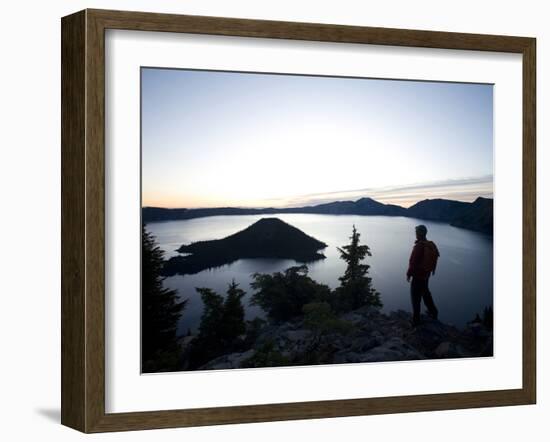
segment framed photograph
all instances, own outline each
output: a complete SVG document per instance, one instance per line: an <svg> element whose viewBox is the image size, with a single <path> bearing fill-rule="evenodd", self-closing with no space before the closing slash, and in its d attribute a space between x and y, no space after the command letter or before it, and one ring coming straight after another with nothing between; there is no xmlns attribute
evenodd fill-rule
<svg viewBox="0 0 550 442"><path fill-rule="evenodd" d="M62 18L62 423L83 433L529 404L536 401L535 298L536 265L535 46L534 38L98 10L87 10Z"/></svg>

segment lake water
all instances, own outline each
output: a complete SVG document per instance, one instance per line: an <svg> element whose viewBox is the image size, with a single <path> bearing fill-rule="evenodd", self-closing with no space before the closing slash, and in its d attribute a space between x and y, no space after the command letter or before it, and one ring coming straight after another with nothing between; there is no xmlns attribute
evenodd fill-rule
<svg viewBox="0 0 550 442"><path fill-rule="evenodd" d="M493 238L471 231L454 227L447 224L402 217L298 214L280 214L275 216L329 245L324 251L326 259L308 264L309 274L312 278L333 288L339 285L338 277L345 271L345 263L340 258L336 247L347 244L354 224L361 235L360 241L370 247L373 256L367 258L374 287L380 292L384 311L403 309L410 312L409 287L405 275L411 250L415 240L414 227L421 223L428 227L428 238L437 244L441 255L436 273L430 280L430 289L440 313L440 320L462 327L485 307L493 305ZM196 292L195 287L209 287L224 295L228 284L234 279L247 294L243 299L247 320L263 314L260 308L248 306L252 291L249 285L253 272L272 273L299 264L292 260L268 259L243 259L225 266L203 271L194 275L177 275L165 279L165 286L178 290L179 297L189 299L178 326L178 334L186 333L188 329L194 331L198 328L203 307L200 295ZM175 250L183 244L203 240L220 239L243 229L267 215L248 215L244 216L219 216L184 220L149 223L146 227L155 237L166 258L179 255Z"/></svg>

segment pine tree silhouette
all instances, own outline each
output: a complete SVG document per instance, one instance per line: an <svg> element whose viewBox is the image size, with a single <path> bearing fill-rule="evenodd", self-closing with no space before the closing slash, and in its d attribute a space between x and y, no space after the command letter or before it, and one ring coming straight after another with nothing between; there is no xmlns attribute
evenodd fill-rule
<svg viewBox="0 0 550 442"><path fill-rule="evenodd" d="M368 256L372 256L368 245L360 245L360 235L357 231L354 224L350 244L344 246L338 249L341 258L347 263L347 267L343 276L339 277L340 285L335 291L335 306L338 310L343 311L353 310L365 305L381 307L382 303L380 299L380 295L372 286L372 278L367 276L370 266L361 262Z"/></svg>
<svg viewBox="0 0 550 442"><path fill-rule="evenodd" d="M177 291L163 287L164 278L160 275L164 264L163 251L158 247L152 234L143 227L142 232L142 371L147 372L170 371L178 369L179 349L176 339L177 324L186 305L188 300L178 301Z"/></svg>
<svg viewBox="0 0 550 442"><path fill-rule="evenodd" d="M189 358L190 366L194 369L223 354L229 353L236 349L239 349L242 344L240 337L246 332L245 313L241 300L245 293L234 280L228 285L227 294L225 298L209 288L200 288L196 289L201 296L204 306L198 335L193 342Z"/></svg>

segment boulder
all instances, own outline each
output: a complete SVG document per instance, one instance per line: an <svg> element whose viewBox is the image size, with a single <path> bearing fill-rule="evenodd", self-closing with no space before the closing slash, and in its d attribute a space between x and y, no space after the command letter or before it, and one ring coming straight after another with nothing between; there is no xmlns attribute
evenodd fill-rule
<svg viewBox="0 0 550 442"><path fill-rule="evenodd" d="M362 353L371 349L376 346L380 345L380 338L369 336L361 336L363 337L358 337L353 340L351 345L351 349L358 352Z"/></svg>
<svg viewBox="0 0 550 442"><path fill-rule="evenodd" d="M459 358L465 356L465 352L463 348L458 344L446 341L438 345L434 352L436 357L441 358Z"/></svg>
<svg viewBox="0 0 550 442"><path fill-rule="evenodd" d="M383 362L392 361L413 360L426 359L423 355L402 339L395 336L379 346L375 347L361 355L361 362Z"/></svg>
<svg viewBox="0 0 550 442"><path fill-rule="evenodd" d="M353 363L362 362L360 354L357 353L352 351L346 350L348 351L341 351L334 354L333 359L333 363L341 364L342 363Z"/></svg>
<svg viewBox="0 0 550 442"><path fill-rule="evenodd" d="M340 351L334 354L333 359L333 363L348 363L371 362L385 362L390 361L413 360L424 359L424 356L402 339L397 337L389 339L381 345L371 347L365 351L355 351L350 349Z"/></svg>
<svg viewBox="0 0 550 442"><path fill-rule="evenodd" d="M353 324L356 325L366 322L367 318L363 315L361 314L356 311L352 311L345 314L341 315L339 319Z"/></svg>
<svg viewBox="0 0 550 442"><path fill-rule="evenodd" d="M237 353L233 353L226 355L221 356L210 361L199 368L199 370L220 369L224 369L239 368L242 362L254 355L255 351L253 348L244 352Z"/></svg>
<svg viewBox="0 0 550 442"><path fill-rule="evenodd" d="M290 341L298 342L302 342L307 340L307 339L311 337L311 333L309 330L303 329L299 329L297 330L290 330L286 332L283 336Z"/></svg>
<svg viewBox="0 0 550 442"><path fill-rule="evenodd" d="M446 341L455 341L458 335L458 331L452 327L444 324L436 320L424 318L423 319L422 323L411 330L406 331L404 335L405 341L423 354L431 356L433 355L436 348L442 343Z"/></svg>

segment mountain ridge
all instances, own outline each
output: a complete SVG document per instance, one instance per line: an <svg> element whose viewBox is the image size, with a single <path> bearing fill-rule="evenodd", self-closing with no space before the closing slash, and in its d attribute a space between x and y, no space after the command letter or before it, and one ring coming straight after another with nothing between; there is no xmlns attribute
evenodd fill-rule
<svg viewBox="0 0 550 442"><path fill-rule="evenodd" d="M364 197L354 201L338 201L309 206L289 208L241 208L235 207L201 208L197 209L146 207L142 207L142 219L143 223L162 221L191 219L212 216L229 215L268 215L293 213L344 215L385 216L401 216L448 223L452 226L472 230L491 235L493 231L493 199L480 197L471 203L441 198L422 200L407 208L391 204L385 204L368 197Z"/></svg>

